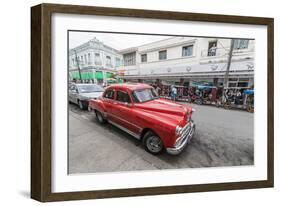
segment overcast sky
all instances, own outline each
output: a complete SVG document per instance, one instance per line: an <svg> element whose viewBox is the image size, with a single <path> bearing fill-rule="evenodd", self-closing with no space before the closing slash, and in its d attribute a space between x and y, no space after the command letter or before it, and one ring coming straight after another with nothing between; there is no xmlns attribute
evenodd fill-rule
<svg viewBox="0 0 281 206"><path fill-rule="evenodd" d="M88 32L70 32L69 35L69 47L70 49L80 45L94 38L95 37L99 40L103 42L105 44L115 49L119 50L128 48L138 46L156 41L162 40L163 39L170 38L170 36L163 36L147 35L125 34L106 33Z"/></svg>

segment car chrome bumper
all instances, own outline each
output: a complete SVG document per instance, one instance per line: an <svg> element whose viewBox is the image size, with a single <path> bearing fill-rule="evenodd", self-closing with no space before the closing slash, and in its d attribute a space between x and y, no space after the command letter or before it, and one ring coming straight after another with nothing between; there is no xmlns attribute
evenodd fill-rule
<svg viewBox="0 0 281 206"><path fill-rule="evenodd" d="M171 147L166 149L169 154L176 155L182 152L182 151L190 141L194 135L195 131L195 125L193 121L191 121L185 128L183 133L181 137L180 136L179 145L178 143L175 147Z"/></svg>

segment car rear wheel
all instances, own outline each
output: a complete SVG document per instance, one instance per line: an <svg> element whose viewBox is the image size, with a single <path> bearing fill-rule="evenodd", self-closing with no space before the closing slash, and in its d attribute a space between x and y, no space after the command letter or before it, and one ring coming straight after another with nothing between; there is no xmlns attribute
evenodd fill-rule
<svg viewBox="0 0 281 206"><path fill-rule="evenodd" d="M85 108L82 102L83 101L78 100L78 105L81 110L84 110Z"/></svg>
<svg viewBox="0 0 281 206"><path fill-rule="evenodd" d="M97 111L95 112L96 114L96 119L99 123L104 124L106 121L103 116L101 112Z"/></svg>
<svg viewBox="0 0 281 206"><path fill-rule="evenodd" d="M155 154L159 154L163 149L163 143L160 137L159 137L154 133L151 130L144 135L143 142L143 144L145 148L145 150L149 152L150 153Z"/></svg>

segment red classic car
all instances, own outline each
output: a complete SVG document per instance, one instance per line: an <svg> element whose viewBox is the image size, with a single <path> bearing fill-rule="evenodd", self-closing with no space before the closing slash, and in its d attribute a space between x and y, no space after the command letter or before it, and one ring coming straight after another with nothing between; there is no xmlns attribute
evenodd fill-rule
<svg viewBox="0 0 281 206"><path fill-rule="evenodd" d="M189 106L176 103L175 102L159 98L154 88L146 84L134 83L128 83L124 84L118 84L107 87L102 96L97 99L90 100L89 105L89 110L95 112L96 118L99 123L104 123L108 122L116 126L142 141L144 146L147 151L153 154L159 153L165 148L168 153L173 154L179 154L184 148L193 136L195 129L195 125L191 117L194 110Z"/></svg>

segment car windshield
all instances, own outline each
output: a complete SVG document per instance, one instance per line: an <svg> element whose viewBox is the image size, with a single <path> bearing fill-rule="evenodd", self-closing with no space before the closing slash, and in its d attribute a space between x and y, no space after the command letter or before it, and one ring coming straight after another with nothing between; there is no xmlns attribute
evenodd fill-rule
<svg viewBox="0 0 281 206"><path fill-rule="evenodd" d="M88 93L99 92L103 92L104 90L101 86L93 84L87 84L83 85L77 85L79 89L80 93Z"/></svg>
<svg viewBox="0 0 281 206"><path fill-rule="evenodd" d="M151 101L151 100L159 98L155 90L153 88L149 89L151 88L147 89L137 90L133 92L133 96L134 102L139 103L145 102L147 101Z"/></svg>

